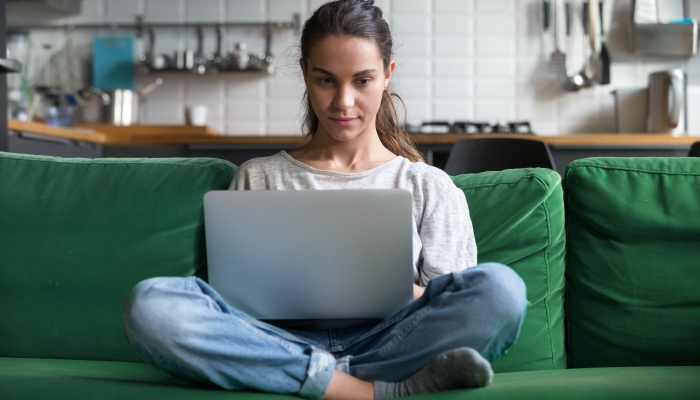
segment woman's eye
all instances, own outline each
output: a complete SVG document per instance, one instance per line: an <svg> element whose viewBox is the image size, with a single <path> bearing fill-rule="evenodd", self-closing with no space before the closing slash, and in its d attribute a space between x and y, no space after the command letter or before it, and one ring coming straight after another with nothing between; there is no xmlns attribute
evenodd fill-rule
<svg viewBox="0 0 700 400"><path fill-rule="evenodd" d="M329 84L333 83L332 79L330 78L322 78L320 79L321 83L325 84Z"/></svg>
<svg viewBox="0 0 700 400"><path fill-rule="evenodd" d="M358 80L358 84L364 86L368 85L370 83L370 79L364 78L366 79L362 79Z"/></svg>

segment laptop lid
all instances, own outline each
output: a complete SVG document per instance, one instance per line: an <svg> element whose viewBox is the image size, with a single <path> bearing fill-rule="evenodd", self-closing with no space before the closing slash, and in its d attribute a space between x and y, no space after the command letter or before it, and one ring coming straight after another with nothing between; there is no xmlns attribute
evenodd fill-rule
<svg viewBox="0 0 700 400"><path fill-rule="evenodd" d="M347 319L386 318L412 301L413 268L412 263L412 195L406 190L373 190L236 191L210 191L204 195L205 224L209 283L228 304L258 319L271 320L300 319Z"/></svg>

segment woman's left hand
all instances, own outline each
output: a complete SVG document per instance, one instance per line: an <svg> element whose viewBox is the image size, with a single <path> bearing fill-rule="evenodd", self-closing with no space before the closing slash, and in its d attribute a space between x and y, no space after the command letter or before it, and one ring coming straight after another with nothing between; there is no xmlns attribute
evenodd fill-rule
<svg viewBox="0 0 700 400"><path fill-rule="evenodd" d="M421 297L425 291L425 287L421 287L415 284L413 284L413 294L414 300L415 300Z"/></svg>

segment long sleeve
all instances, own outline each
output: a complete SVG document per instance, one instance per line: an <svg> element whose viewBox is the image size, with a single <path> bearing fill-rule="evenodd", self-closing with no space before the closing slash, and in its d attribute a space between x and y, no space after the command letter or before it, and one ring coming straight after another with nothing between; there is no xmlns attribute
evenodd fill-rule
<svg viewBox="0 0 700 400"><path fill-rule="evenodd" d="M446 180L442 179L429 185L424 192L425 200L425 207L421 225L418 231L422 246L419 262L419 285L424 286L434 277L448 273L454 272L475 266L477 262L477 249L467 203L464 194L445 176Z"/></svg>

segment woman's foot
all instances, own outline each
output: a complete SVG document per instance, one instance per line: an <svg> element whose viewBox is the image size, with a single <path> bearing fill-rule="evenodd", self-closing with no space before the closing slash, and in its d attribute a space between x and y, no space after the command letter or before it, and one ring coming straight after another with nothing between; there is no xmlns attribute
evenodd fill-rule
<svg viewBox="0 0 700 400"><path fill-rule="evenodd" d="M461 389L484 387L491 383L493 372L488 361L472 348L463 347L441 353L429 364L417 373L403 381L397 382L374 382L374 396L375 400L400 397Z"/></svg>

